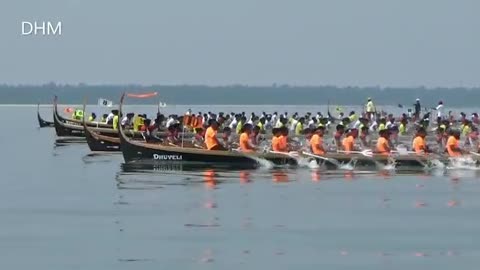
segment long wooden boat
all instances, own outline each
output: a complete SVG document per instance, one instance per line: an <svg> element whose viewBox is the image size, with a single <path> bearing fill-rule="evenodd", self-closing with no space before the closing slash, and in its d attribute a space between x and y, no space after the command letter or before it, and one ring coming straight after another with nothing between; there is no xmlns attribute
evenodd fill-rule
<svg viewBox="0 0 480 270"><path fill-rule="evenodd" d="M54 125L57 136L62 137L84 137L85 135L83 126L78 125L72 122L61 119L57 111L57 107L55 102L54 104L53 113Z"/></svg>
<svg viewBox="0 0 480 270"><path fill-rule="evenodd" d="M85 135L84 128L82 120L70 119L65 118L60 115L58 111L58 97L56 96L54 97L53 110L54 125L56 132L57 136L64 137L62 136L84 137ZM106 130L113 130L111 125L103 123L91 122L87 122L86 125L90 127L102 128Z"/></svg>
<svg viewBox="0 0 480 270"><path fill-rule="evenodd" d="M123 128L119 127L120 135L121 149L126 163L168 164L170 163L191 164L207 164L211 166L243 168L255 168L259 166L259 160L268 160L278 165L284 165L288 164L297 165L297 160L289 156L269 153L261 154L246 154L238 152L209 150L197 148L191 148L148 143L132 140L127 137ZM125 96L124 93L121 98L119 111L122 113L122 107Z"/></svg>
<svg viewBox="0 0 480 270"><path fill-rule="evenodd" d="M101 152L110 151L120 151L120 140L118 136L116 137L102 135L91 130L91 128L85 125L84 124L85 137L88 145L91 151L103 151Z"/></svg>
<svg viewBox="0 0 480 270"><path fill-rule="evenodd" d="M407 155L390 156L378 155L374 155L371 157L360 154L328 153L323 157L337 161L341 164L352 164L356 168L372 170L375 170L390 164L395 166L395 170L411 170L428 168L431 164L431 161L435 158L427 156L421 156L413 154ZM337 164L319 158L315 158L319 164L324 164L329 169L338 169Z"/></svg>
<svg viewBox="0 0 480 270"><path fill-rule="evenodd" d="M54 127L54 122L47 121L42 118L40 114L40 104L37 104L37 118L39 125L40 128L50 127Z"/></svg>
<svg viewBox="0 0 480 270"><path fill-rule="evenodd" d="M57 116L60 121L68 123L72 125L77 125L82 127L83 129L83 121L81 120L65 118L61 116L58 112L58 97L56 96L54 96L54 109L57 114ZM87 120L87 126L92 127L101 128L112 129L113 127L112 125L104 123L98 122L88 122Z"/></svg>

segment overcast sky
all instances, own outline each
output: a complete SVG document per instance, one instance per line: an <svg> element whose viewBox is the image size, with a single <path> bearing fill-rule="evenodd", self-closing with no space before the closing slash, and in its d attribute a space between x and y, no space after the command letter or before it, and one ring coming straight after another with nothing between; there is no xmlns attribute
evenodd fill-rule
<svg viewBox="0 0 480 270"><path fill-rule="evenodd" d="M87 83L194 84L223 85L230 84L271 85L271 84L322 85L326 84L364 86L480 86L480 0L330 0L235 0L150 0L126 1L122 0L3 0L0 7L0 83L43 83L53 81L63 83ZM59 21L63 22L62 37L21 36L21 21Z"/></svg>

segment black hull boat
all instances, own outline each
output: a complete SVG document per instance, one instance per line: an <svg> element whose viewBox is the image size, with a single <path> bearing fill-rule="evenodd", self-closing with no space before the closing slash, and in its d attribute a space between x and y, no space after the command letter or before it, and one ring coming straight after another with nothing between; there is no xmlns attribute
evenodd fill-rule
<svg viewBox="0 0 480 270"><path fill-rule="evenodd" d="M120 150L120 140L118 136L114 137L102 135L97 133L93 131L89 127L85 126L84 128L86 141L91 151L98 152L119 152Z"/></svg>
<svg viewBox="0 0 480 270"><path fill-rule="evenodd" d="M55 97L53 113L55 131L56 131L57 136L62 137L85 137L84 129L83 126L77 124L73 122L67 120L61 117L58 113L57 108L56 97Z"/></svg>
<svg viewBox="0 0 480 270"><path fill-rule="evenodd" d="M330 153L324 157L334 160L343 165L350 164L357 169L370 170L377 170L383 168L388 165L394 165L396 170L403 170L405 171L422 169L422 170L431 166L431 160L434 158L427 156L421 156L413 154L393 156L375 155L370 157L358 153L354 154ZM315 158L319 164L324 164L327 169L338 169L338 165L323 159Z"/></svg>
<svg viewBox="0 0 480 270"><path fill-rule="evenodd" d="M42 118L40 114L39 107L40 109L40 104L37 104L37 117L40 129L41 128L50 127L54 127L54 122L47 121Z"/></svg>
<svg viewBox="0 0 480 270"><path fill-rule="evenodd" d="M212 167L231 168L237 168L241 169L248 168L256 168L260 166L263 161L270 162L276 165L297 165L297 160L287 155L269 153L261 154L254 153L250 154L230 151L218 151L195 148L189 148L177 146L169 146L158 144L147 143L131 140L127 137L122 127L119 126L121 149L126 163L138 163L163 165L168 164L204 164ZM122 107L125 94L121 97L120 108L120 113L122 113Z"/></svg>
<svg viewBox="0 0 480 270"><path fill-rule="evenodd" d="M84 128L82 120L70 119L65 118L60 115L58 111L58 98L56 95L54 98L53 111L54 125L56 132L57 136L64 137L64 136L73 137L84 137L85 135ZM93 128L101 128L105 129L112 130L112 125L104 124L106 123L87 122L86 125Z"/></svg>

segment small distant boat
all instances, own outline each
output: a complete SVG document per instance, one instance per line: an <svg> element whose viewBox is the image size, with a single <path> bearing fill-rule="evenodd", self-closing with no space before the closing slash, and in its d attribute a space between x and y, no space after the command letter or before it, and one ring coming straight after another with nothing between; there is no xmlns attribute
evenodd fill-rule
<svg viewBox="0 0 480 270"><path fill-rule="evenodd" d="M37 104L37 117L40 129L41 128L50 127L54 127L54 122L47 121L42 118L40 114L40 104Z"/></svg>

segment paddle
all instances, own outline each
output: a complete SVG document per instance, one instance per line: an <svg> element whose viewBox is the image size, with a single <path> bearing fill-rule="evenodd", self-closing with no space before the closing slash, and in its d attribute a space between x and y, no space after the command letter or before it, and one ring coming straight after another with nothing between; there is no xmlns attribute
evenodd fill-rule
<svg viewBox="0 0 480 270"><path fill-rule="evenodd" d="M289 152L282 152L270 150L269 153L271 153L280 155L284 155L298 160L299 157L298 152L293 151Z"/></svg>
<svg viewBox="0 0 480 270"><path fill-rule="evenodd" d="M337 166L338 167L342 166L341 165L339 161L335 159L331 158L329 158L321 156L306 152L302 152L302 154L310 157L317 158L322 160L327 161Z"/></svg>
<svg viewBox="0 0 480 270"><path fill-rule="evenodd" d="M480 154L472 151L469 152L469 153L476 156L480 156Z"/></svg>
<svg viewBox="0 0 480 270"><path fill-rule="evenodd" d="M373 157L373 153L372 150L368 149L361 151L352 151L346 152L348 151L337 150L337 152L341 153L345 153L360 154L366 157Z"/></svg>

